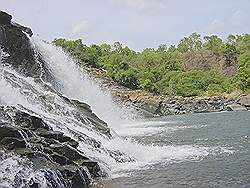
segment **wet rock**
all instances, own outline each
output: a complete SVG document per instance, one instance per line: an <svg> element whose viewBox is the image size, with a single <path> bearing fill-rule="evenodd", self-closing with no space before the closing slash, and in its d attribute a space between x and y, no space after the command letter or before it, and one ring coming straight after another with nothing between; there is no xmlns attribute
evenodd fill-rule
<svg viewBox="0 0 250 188"><path fill-rule="evenodd" d="M28 114L24 112L17 111L16 113L15 120L15 124L22 126L20 127L28 128L34 130L40 128L46 129L47 130L51 130L51 129L42 119Z"/></svg>
<svg viewBox="0 0 250 188"><path fill-rule="evenodd" d="M57 140L61 142L66 142L71 140L71 138L66 136L61 132L57 131L49 131L45 129L37 129L36 131L37 135L47 138L51 138Z"/></svg>
<svg viewBox="0 0 250 188"><path fill-rule="evenodd" d="M91 176L96 177L101 176L100 169L98 163L92 161L77 149L79 144L78 141L83 141L87 144L91 144L97 148L101 148L101 143L95 140L95 138L89 137L82 131L68 130L76 133L71 138L58 131L53 131L51 127L37 114L24 106L13 107L5 105L0 107L0 147L5 149L5 151L21 158L29 160L32 164L30 168L37 172L39 171L44 173L46 180L50 183L52 187L87 187L92 180ZM34 51L28 36L24 32L32 35L32 30L11 21L12 16L0 11L0 43L1 49L8 55L1 60L1 65L10 67L22 76L29 77L46 91L48 91L53 94L46 95L31 86L20 79L13 73L6 72L5 76L11 77L10 82L11 86L20 89L25 96L29 97L30 92L34 92L37 101L43 105L47 111L53 113L59 111L83 123L87 128L96 130L101 135L111 137L110 131L106 123L97 117L92 111L90 106L80 101L69 99L63 96L45 82L49 80L53 86L54 81L54 77L43 58L39 53ZM28 183L26 187L39 187L40 185L34 180ZM56 126L60 127L60 121L55 121ZM83 161L77 164L76 161Z"/></svg>
<svg viewBox="0 0 250 188"><path fill-rule="evenodd" d="M92 112L91 107L87 104L74 99L69 100L80 110L84 112L87 111L91 113Z"/></svg>
<svg viewBox="0 0 250 188"><path fill-rule="evenodd" d="M86 173L84 168L80 167L80 168L74 165L66 165L61 167L60 166L59 170L64 178L71 182L70 183L71 187L78 188L87 188L91 181Z"/></svg>
<svg viewBox="0 0 250 188"><path fill-rule="evenodd" d="M5 123L0 126L0 146L22 157L30 159L37 169L45 168L53 171L46 171L46 178L50 179L51 172L64 172L63 180L62 181L70 187L80 187L87 186L92 181L90 175L87 174L90 173L92 177L99 177L104 175L101 170L97 162L92 161L76 149L78 146L78 142L66 136L62 132L52 131L50 127L41 119L20 111L12 107L6 107L4 108L0 107L0 117L8 117L4 121ZM66 170L68 174L72 174L68 176L64 175ZM83 137L78 136L79 140ZM68 168L64 168L65 165ZM54 182L54 183L56 187L56 182ZM33 185L37 187L37 184ZM15 127L12 125L15 124Z"/></svg>
<svg viewBox="0 0 250 188"><path fill-rule="evenodd" d="M76 149L68 145L59 145L61 146L57 145L59 146L53 148L53 151L57 152L57 153L62 155L73 161L81 160L83 159L87 159L89 158L85 157L79 153Z"/></svg>
<svg viewBox="0 0 250 188"><path fill-rule="evenodd" d="M48 154L52 154L53 152L53 150L52 149L48 147L45 147L44 146L43 151Z"/></svg>
<svg viewBox="0 0 250 188"><path fill-rule="evenodd" d="M40 187L39 183L33 182L35 181L30 181L29 184L29 188L39 188Z"/></svg>
<svg viewBox="0 0 250 188"><path fill-rule="evenodd" d="M81 167L79 168L78 169L74 175L71 181L72 181L72 187L77 188L82 188L86 187L87 188L90 183L91 183L92 179L89 179L92 177L89 177L86 171L88 170L82 167Z"/></svg>
<svg viewBox="0 0 250 188"><path fill-rule="evenodd" d="M18 131L21 129L18 129L18 128L5 125L4 125L0 127L0 140L1 140L6 137L22 138L22 137Z"/></svg>
<svg viewBox="0 0 250 188"><path fill-rule="evenodd" d="M30 142L29 144L30 144L29 148L30 146L33 150L38 151L44 151L44 147L42 143L34 143Z"/></svg>
<svg viewBox="0 0 250 188"><path fill-rule="evenodd" d="M0 142L0 146L1 145L6 149L11 150L15 148L25 148L26 146L26 144L24 140L23 139L8 137L3 138Z"/></svg>
<svg viewBox="0 0 250 188"><path fill-rule="evenodd" d="M66 165L72 163L71 161L70 163L70 160L64 156L56 153L54 153L50 155L53 161L61 165Z"/></svg>
<svg viewBox="0 0 250 188"><path fill-rule="evenodd" d="M97 162L96 162L89 160L83 160L79 162L77 162L77 163L82 166L86 166L88 169L88 170L91 174L93 178L100 177L101 175L101 170Z"/></svg>
<svg viewBox="0 0 250 188"><path fill-rule="evenodd" d="M77 109L78 110L73 111L72 113L76 119L83 123L88 125L92 128L103 134L104 134L109 137L111 137L110 129L108 127L107 123L102 120L97 116L92 111L89 105L80 101L73 99L69 99L64 96L60 96L70 105L71 105Z"/></svg>
<svg viewBox="0 0 250 188"><path fill-rule="evenodd" d="M77 144L79 143L75 141L71 139L71 140L66 142L66 144L67 144L73 147L73 148L77 148L79 144Z"/></svg>
<svg viewBox="0 0 250 188"><path fill-rule="evenodd" d="M15 148L14 151L14 153L23 157L27 157L30 158L34 157L35 153L35 151L34 151L29 148Z"/></svg>
<svg viewBox="0 0 250 188"><path fill-rule="evenodd" d="M38 62L36 64L36 60L34 55L35 53L30 44L28 37L19 29L18 28L11 25L7 25L3 26L0 25L0 44L6 53L10 56L4 60L5 65L9 65L20 73L26 76L39 78L41 74L41 68ZM29 66L29 69L25 68Z"/></svg>
<svg viewBox="0 0 250 188"><path fill-rule="evenodd" d="M29 34L31 37L33 33L31 29L23 26L17 23L11 22L12 16L6 13L1 11L0 16L0 45L4 52L10 55L1 62L6 65L11 67L22 75L40 79L41 76L46 81L50 80L54 80L54 77L49 70L49 69L45 63L42 59L38 53L38 58L35 54L34 48L32 47L28 37L25 33Z"/></svg>
<svg viewBox="0 0 250 188"><path fill-rule="evenodd" d="M59 142L57 140L50 138L44 138L42 142L45 144L43 145L49 146L53 146L51 145L56 144Z"/></svg>

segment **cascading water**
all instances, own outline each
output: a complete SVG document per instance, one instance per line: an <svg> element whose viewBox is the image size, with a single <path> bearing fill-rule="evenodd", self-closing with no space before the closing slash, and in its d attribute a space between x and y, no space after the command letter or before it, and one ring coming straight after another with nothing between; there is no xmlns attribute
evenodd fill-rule
<svg viewBox="0 0 250 188"><path fill-rule="evenodd" d="M135 127L139 128L138 132L145 135L144 130L148 131L147 124L152 124L152 122L141 123L144 127L138 127L139 115L132 109L119 106L113 102L112 97L108 90L103 90L85 71L80 68L76 62L65 53L62 49L41 41L37 38L33 38L33 42L37 50L43 57L48 64L60 85L59 91L68 97L77 99L87 103L91 106L94 112L108 123L108 124L115 132L119 133L130 132L125 136L129 136L135 133ZM103 147L109 150L121 151L121 152L126 154L129 162L123 163L119 163L108 155L101 153L91 153L90 156L95 156L100 160L107 164L111 171L115 172L126 169L137 168L140 166L144 166L151 163L160 162L162 159L167 160L179 160L191 158L197 158L208 155L212 148L188 146L155 146L152 144L148 145L144 145L131 141L128 139L123 139L118 136L114 136L114 139L108 140L101 140ZM153 131L149 130L150 134L155 131L158 132L162 129L156 127ZM158 125L163 122L153 122ZM166 125L165 121L162 125ZM129 161L130 157L133 161Z"/></svg>
<svg viewBox="0 0 250 188"><path fill-rule="evenodd" d="M66 135L78 141L79 143L78 149L91 159L97 160L105 172L109 174L109 177L116 177L129 173L132 169L136 169L160 162L190 160L195 160L208 155L220 149L191 145L182 145L176 146L172 145L164 146L159 146L152 144L145 145L129 139L130 132L135 130L143 135L154 132L166 131L166 129L147 127L148 122L138 125L134 122L137 116L133 109L121 108L112 101L112 97L108 91L104 91L82 70L78 67L77 63L66 54L59 48L33 37L32 43L37 53L42 56L47 65L56 79L53 83L39 82L32 78L22 76L8 67L0 66L0 103L6 105L14 105L19 109L40 117L54 130L62 132ZM77 114L77 110L68 105L59 95L61 94L72 99L76 99L91 105L94 112L102 119L106 121L109 125L118 135L114 134L113 138L109 138L95 130L90 124L86 125L87 120L83 121L79 120ZM7 158L2 162L0 162L0 169L5 169ZM1 59L9 57L1 50ZM31 172L35 176L41 177L41 172ZM120 132L128 138L122 138L118 136ZM19 159L11 158L11 164ZM41 182L40 185L46 180L37 178ZM162 122L153 122L158 126ZM45 86L52 86L54 91ZM12 164L9 168L15 168ZM97 148L96 144L101 144ZM4 184L6 181L0 183Z"/></svg>
<svg viewBox="0 0 250 188"><path fill-rule="evenodd" d="M116 105L114 103L110 94L106 89L106 91L95 83L95 81L91 79L85 71L85 70L78 66L74 60L70 57L60 48L44 42L37 38L33 38L33 42L36 50L40 53L50 69L52 70L53 74L57 80L55 87L59 90L58 91L70 98L75 99L85 102L90 105L93 111L102 119L108 123L111 128L114 124L114 130L120 124L127 122L132 119L139 118L135 110Z"/></svg>

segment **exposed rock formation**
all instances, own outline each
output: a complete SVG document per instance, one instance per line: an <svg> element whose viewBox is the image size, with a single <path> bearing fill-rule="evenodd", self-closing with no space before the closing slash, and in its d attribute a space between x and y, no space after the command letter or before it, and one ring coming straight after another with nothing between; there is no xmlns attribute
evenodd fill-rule
<svg viewBox="0 0 250 188"><path fill-rule="evenodd" d="M33 35L32 30L30 28L26 27L14 22L11 22L12 18L12 16L5 12L1 11L0 12L0 25L10 26L10 25L14 26L27 33L27 35L28 33L30 37Z"/></svg>
<svg viewBox="0 0 250 188"><path fill-rule="evenodd" d="M0 17L1 17L0 28L0 45L2 49L3 47L5 54L6 52L9 56L10 57L6 58L5 63L13 68L18 72L26 76L34 77L39 78L41 74L42 70L41 71L41 66L37 60L36 59L34 50L31 46L30 42L28 38L23 32L22 28L21 27L17 27L10 23L9 22L11 18L11 16L6 13L1 12Z"/></svg>
<svg viewBox="0 0 250 188"><path fill-rule="evenodd" d="M21 106L9 106L0 100L0 159L4 160L10 156L16 156L27 160L31 163L30 167L35 171L43 172L45 177L52 187L86 187L92 182L92 178L100 177L104 175L97 162L92 160L79 150L77 148L79 144L79 140L92 146L99 149L101 147L101 143L83 133L74 132L71 130L66 130L77 138L73 139L60 131L56 131L38 114ZM43 81L54 79L53 76L40 55L36 53L31 44L29 38L24 32L32 35L31 30L18 24L11 22L12 16L1 11L0 14L0 47L8 56L0 61L2 67L10 67L16 72L14 73L3 70L0 75L14 88L22 90L22 96L29 98L31 92L36 102L43 106L45 113L57 115L67 115L74 120L90 129L95 131L102 136L107 138L111 137L110 131L106 123L98 118L91 110L90 106L80 101L69 99L53 89L50 85ZM18 175L12 183L13 187L19 187L21 184L26 187L40 187L39 182L36 182L35 177L28 182L23 182ZM15 73L21 74L25 78L30 76L37 86L42 87L42 91L34 87ZM58 127L60 127L60 121L58 121ZM54 178L60 177L58 181Z"/></svg>
<svg viewBox="0 0 250 188"><path fill-rule="evenodd" d="M60 132L54 131L40 118L28 114L18 110L14 107L0 107L0 149L8 151L15 154L29 159L34 162L38 160L42 162L41 169L51 170L60 174L64 185L70 185L73 187L85 187L92 181L86 172L85 168L87 168L93 178L98 177L102 175L99 167L97 163L84 156L82 153L77 150L78 143L74 140Z"/></svg>

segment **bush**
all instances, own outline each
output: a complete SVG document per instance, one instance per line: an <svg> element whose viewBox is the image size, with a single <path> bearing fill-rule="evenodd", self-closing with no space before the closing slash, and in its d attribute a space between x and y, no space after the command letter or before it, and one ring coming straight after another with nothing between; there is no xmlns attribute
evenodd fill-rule
<svg viewBox="0 0 250 188"><path fill-rule="evenodd" d="M172 45L169 48L165 45L160 45L158 49L147 48L140 52L136 52L116 41L113 45L105 44L88 46L82 43L82 40L74 40L56 39L52 42L56 45L60 46L75 57L81 60L82 63L92 67L105 69L108 76L118 83L126 87L133 89L139 88L151 92L174 96L176 95L183 96L215 95L232 92L240 89L245 92L249 93L250 82L249 78L250 72L250 34L238 35L230 35L226 42L215 35L204 37L204 42L198 33L192 33L189 37L184 37L177 46ZM219 73L221 65L220 61L224 59L226 62L225 66L229 66L237 70L235 75L226 77ZM198 54L204 54L203 52L214 55L216 60L212 62L207 62L207 66L196 67L193 62L193 58L198 59L201 64L208 59ZM190 62L190 66L187 70L182 67ZM194 57L188 58L191 52ZM213 65L211 67L209 63Z"/></svg>
<svg viewBox="0 0 250 188"><path fill-rule="evenodd" d="M115 74L115 79L114 77L115 81L116 81L120 84L131 89L137 89L138 87L138 80L136 75L137 75L136 71L132 69L129 69L125 71L120 71Z"/></svg>
<svg viewBox="0 0 250 188"><path fill-rule="evenodd" d="M235 81L240 89L244 91L246 91L250 89L250 52L247 52L245 53L239 57L239 63L237 69L238 67L237 73L235 77Z"/></svg>

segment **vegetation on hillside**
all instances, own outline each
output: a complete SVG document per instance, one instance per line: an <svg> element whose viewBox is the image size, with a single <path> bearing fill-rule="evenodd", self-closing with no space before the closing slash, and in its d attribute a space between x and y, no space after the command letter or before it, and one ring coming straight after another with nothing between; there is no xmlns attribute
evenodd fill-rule
<svg viewBox="0 0 250 188"><path fill-rule="evenodd" d="M178 45L172 45L169 47L163 44L156 49L152 48L147 48L140 52L134 51L118 42L111 45L105 43L100 45L92 45L88 46L82 43L82 40L76 40L56 39L52 42L56 45L60 46L66 51L81 61L85 65L106 70L108 76L118 83L132 89L142 89L157 94L161 94L173 96L192 96L215 95L219 95L239 90L246 93L250 93L250 34L236 35L229 35L226 41L224 41L216 35L206 36L202 39L200 35L196 33L192 33L191 35L182 39Z"/></svg>

